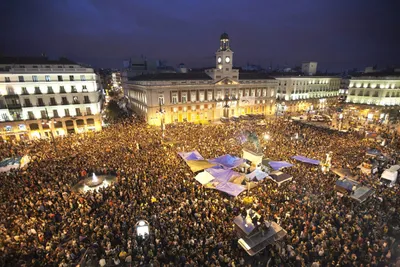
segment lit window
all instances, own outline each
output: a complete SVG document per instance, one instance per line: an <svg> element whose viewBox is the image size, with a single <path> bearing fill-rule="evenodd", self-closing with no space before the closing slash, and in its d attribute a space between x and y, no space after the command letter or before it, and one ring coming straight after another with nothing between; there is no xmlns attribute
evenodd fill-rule
<svg viewBox="0 0 400 267"><path fill-rule="evenodd" d="M48 82L52 81L51 80L49 75L45 75L45 80Z"/></svg>

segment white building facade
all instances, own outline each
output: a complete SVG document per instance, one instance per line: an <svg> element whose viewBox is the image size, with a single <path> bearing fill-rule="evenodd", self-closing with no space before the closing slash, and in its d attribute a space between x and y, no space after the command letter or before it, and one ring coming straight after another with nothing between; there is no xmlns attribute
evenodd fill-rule
<svg viewBox="0 0 400 267"><path fill-rule="evenodd" d="M333 76L275 76L277 83L277 93L278 105L284 104L286 110L292 112L301 112L311 110L323 110L327 108L336 101L339 94L339 90L341 85L341 78Z"/></svg>
<svg viewBox="0 0 400 267"><path fill-rule="evenodd" d="M71 133L82 133L88 131L96 131L101 130L101 108L102 94L97 77L92 68L83 67L66 59L61 59L57 61L52 61L45 58L0 58L0 135L3 140L42 138L48 137L52 134L57 137Z"/></svg>
<svg viewBox="0 0 400 267"><path fill-rule="evenodd" d="M172 73L161 73L142 75L124 81L124 91L129 99L131 108L138 113L144 116L150 125L160 125L162 120L166 123L181 122L205 123L216 120L222 117L229 117L247 114L256 114L273 115L275 110L276 88L276 80L268 75L259 73L239 73L238 69L233 69L233 52L230 47L228 34L224 33L220 38L220 47L216 53L216 67L202 72Z"/></svg>
<svg viewBox="0 0 400 267"><path fill-rule="evenodd" d="M388 76L372 76L352 77L349 84L348 94L346 102L354 104L364 104L382 106L400 106L400 72L398 75Z"/></svg>

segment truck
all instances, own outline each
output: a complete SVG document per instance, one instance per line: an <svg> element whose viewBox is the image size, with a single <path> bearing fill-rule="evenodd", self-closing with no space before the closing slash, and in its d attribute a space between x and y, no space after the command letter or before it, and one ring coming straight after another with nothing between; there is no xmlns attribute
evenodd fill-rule
<svg viewBox="0 0 400 267"><path fill-rule="evenodd" d="M393 187L395 185L398 178L399 174L400 165L393 165L388 169L383 172L380 179L380 183L389 187Z"/></svg>

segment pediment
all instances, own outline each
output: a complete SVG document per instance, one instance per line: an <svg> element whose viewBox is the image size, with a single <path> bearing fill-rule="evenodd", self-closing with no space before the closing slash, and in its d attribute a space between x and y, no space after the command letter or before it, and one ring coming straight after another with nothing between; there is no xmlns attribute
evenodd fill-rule
<svg viewBox="0 0 400 267"><path fill-rule="evenodd" d="M215 81L215 85L239 85L239 82L233 80L230 78L227 77L223 78L219 80L216 83Z"/></svg>

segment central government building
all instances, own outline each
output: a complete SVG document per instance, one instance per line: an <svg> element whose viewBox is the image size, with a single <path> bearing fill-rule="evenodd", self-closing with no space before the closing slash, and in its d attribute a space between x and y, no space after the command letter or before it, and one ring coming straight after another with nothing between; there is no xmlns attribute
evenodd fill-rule
<svg viewBox="0 0 400 267"><path fill-rule="evenodd" d="M230 46L229 36L225 33L220 36L220 44L215 57L215 68L210 69L200 72L160 73L148 73L131 77L124 77L123 86L125 93L129 100L130 106L136 113L143 115L148 123L152 125L159 125L164 121L165 123L182 122L207 123L224 117L228 118L248 114L255 114L274 115L283 106L286 111L304 111L314 102L305 100L319 100L324 97L333 97L339 93L340 77L318 77L314 76L272 77L268 73L241 72L233 67L233 52Z"/></svg>

